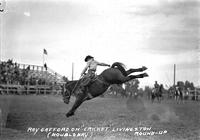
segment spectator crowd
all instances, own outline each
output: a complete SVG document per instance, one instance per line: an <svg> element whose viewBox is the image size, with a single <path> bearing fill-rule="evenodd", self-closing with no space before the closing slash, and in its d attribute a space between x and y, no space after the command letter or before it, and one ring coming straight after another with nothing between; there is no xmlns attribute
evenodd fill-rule
<svg viewBox="0 0 200 140"><path fill-rule="evenodd" d="M46 79L35 74L30 74L33 73L33 70L30 70L30 66L24 67L25 68L20 68L20 64L19 64L15 62L14 63L12 59L7 60L9 61L1 61L0 64L0 84L5 84L22 85L46 85L44 84L52 85L53 83L48 81L48 79Z"/></svg>
<svg viewBox="0 0 200 140"><path fill-rule="evenodd" d="M25 80L27 77L28 71L26 70L20 70L18 65L17 63L13 63L13 60L9 59L6 63L5 61L0 63L0 84L24 84Z"/></svg>

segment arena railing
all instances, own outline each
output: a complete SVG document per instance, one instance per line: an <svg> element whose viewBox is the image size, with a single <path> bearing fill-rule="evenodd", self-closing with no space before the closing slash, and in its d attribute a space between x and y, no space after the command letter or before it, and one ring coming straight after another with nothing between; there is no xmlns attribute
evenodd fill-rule
<svg viewBox="0 0 200 140"><path fill-rule="evenodd" d="M5 95L5 94L8 95L13 95L11 94L18 95L23 95L34 94L38 95L43 94L61 94L62 90L60 86L59 88L47 85L33 85L35 86L29 85L13 85L5 84L1 84L0 87L0 94Z"/></svg>
<svg viewBox="0 0 200 140"><path fill-rule="evenodd" d="M194 100L199 100L200 98L200 89L198 88L193 89L195 90L189 90L189 95L187 96L191 96L194 97Z"/></svg>

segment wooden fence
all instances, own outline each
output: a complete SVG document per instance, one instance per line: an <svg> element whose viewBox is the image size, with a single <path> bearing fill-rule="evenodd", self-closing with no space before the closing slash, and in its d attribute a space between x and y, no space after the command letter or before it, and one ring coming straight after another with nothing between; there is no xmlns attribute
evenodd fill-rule
<svg viewBox="0 0 200 140"><path fill-rule="evenodd" d="M61 94L62 90L61 85L52 86L46 85L37 85L33 86L27 85L13 85L5 84L1 84L0 87L0 94L14 94L18 95L27 94Z"/></svg>
<svg viewBox="0 0 200 140"><path fill-rule="evenodd" d="M200 100L200 89L196 88L193 90L189 90L189 95L187 96L191 96L194 97L194 100Z"/></svg>

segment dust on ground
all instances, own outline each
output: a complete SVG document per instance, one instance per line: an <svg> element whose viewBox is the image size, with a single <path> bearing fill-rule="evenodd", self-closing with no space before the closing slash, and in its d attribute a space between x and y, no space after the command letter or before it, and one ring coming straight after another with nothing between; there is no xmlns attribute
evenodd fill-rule
<svg viewBox="0 0 200 140"><path fill-rule="evenodd" d="M64 127L72 128L75 127L98 127L121 128L134 127L132 128L143 127L149 127L154 131L167 130L167 133L163 135L143 136L137 136L132 132L127 132L121 131L115 132L109 131L93 132L91 136L84 139L116 140L125 139L129 140L131 139L146 140L175 139L173 140L191 139L191 140L200 138L200 112L199 108L200 106L199 102L193 101L188 101L184 104L178 104L174 101L170 100L165 100L160 103L151 103L151 102L141 98L136 99L134 98L97 98L82 104L80 108L76 111L75 116L68 118L64 116L74 103L74 97L69 105L64 104L61 96L43 95L41 96L29 95L27 96L0 96L0 115L3 116L1 122L1 133L0 137L5 140L16 139L82 139L82 138L69 137L47 138L45 133L38 133L35 135L26 132L29 127L37 128Z"/></svg>

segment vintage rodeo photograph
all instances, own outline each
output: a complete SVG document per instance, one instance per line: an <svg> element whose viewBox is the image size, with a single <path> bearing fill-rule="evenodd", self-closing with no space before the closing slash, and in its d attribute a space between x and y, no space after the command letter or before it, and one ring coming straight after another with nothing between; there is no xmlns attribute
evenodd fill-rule
<svg viewBox="0 0 200 140"><path fill-rule="evenodd" d="M0 0L0 140L200 140L200 0Z"/></svg>

